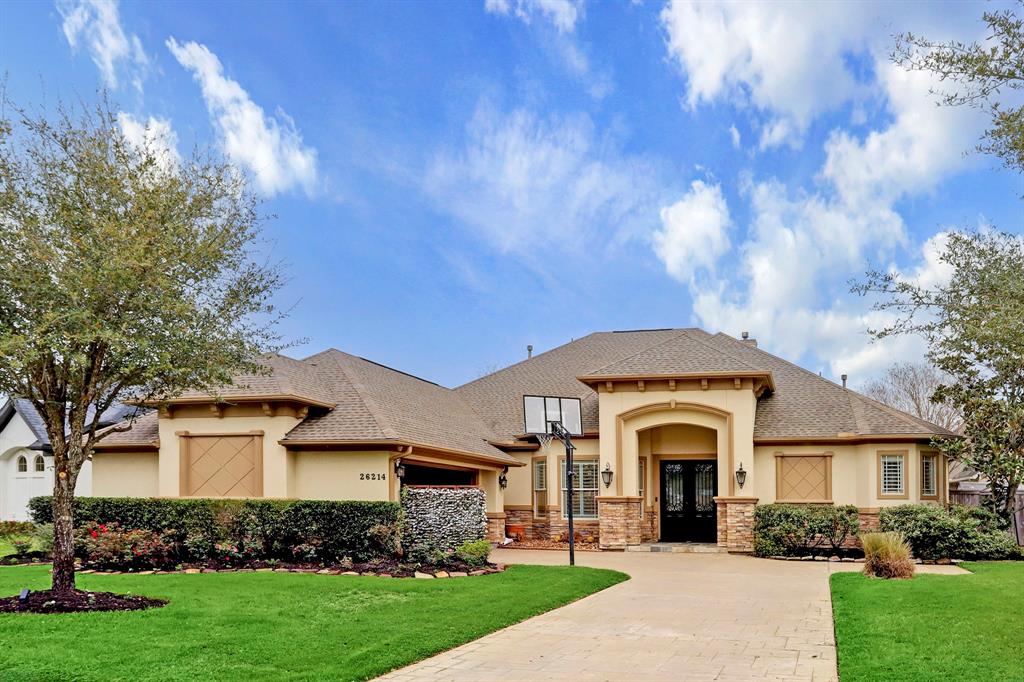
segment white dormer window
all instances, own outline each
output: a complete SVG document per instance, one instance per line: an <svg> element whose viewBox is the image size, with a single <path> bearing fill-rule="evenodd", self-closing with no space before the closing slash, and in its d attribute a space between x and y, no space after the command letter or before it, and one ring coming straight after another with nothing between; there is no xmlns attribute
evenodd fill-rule
<svg viewBox="0 0 1024 682"><path fill-rule="evenodd" d="M24 473L28 471L28 464L27 460L25 456L22 455L17 458L17 471L20 473Z"/></svg>

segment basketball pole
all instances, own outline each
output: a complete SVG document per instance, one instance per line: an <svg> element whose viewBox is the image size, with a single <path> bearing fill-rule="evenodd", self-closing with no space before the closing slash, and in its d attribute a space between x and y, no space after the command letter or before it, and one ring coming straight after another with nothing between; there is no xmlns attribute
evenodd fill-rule
<svg viewBox="0 0 1024 682"><path fill-rule="evenodd" d="M574 549L575 542L574 535L574 482L575 474L573 466L573 459L574 447L569 431L558 421L550 423L551 433L562 442L565 450L566 462L566 495L569 543L569 566L575 566Z"/></svg>

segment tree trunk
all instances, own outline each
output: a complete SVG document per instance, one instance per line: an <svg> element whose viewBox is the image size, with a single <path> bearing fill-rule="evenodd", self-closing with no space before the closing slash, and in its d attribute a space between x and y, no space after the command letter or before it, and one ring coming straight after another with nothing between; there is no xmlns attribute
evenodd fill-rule
<svg viewBox="0 0 1024 682"><path fill-rule="evenodd" d="M58 471L55 475L54 493L52 499L52 506L54 541L52 560L52 590L58 592L72 591L76 588L75 579L73 523L73 507L74 485L71 477Z"/></svg>

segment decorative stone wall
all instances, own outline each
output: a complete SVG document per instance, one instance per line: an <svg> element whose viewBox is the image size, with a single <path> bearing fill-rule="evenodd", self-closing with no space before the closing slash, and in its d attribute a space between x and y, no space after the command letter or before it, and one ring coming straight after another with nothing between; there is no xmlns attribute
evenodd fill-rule
<svg viewBox="0 0 1024 682"><path fill-rule="evenodd" d="M506 514L503 512L487 512L487 538L490 542L501 543L506 537L505 531L506 525Z"/></svg>
<svg viewBox="0 0 1024 682"><path fill-rule="evenodd" d="M405 517L403 533L403 546L408 548L418 544L424 544L443 550L455 549L464 542L490 538L491 531L498 532L498 518L492 524L486 512L485 492L477 487L428 487L406 486L402 490L402 506ZM500 533L504 535L504 513L500 519Z"/></svg>
<svg viewBox="0 0 1024 682"><path fill-rule="evenodd" d="M657 511L653 509L646 509L641 519L641 543L655 542L658 540L657 533Z"/></svg>
<svg viewBox="0 0 1024 682"><path fill-rule="evenodd" d="M598 497L598 511L600 530L599 544L601 549L623 550L629 545L638 545L642 542L641 517L641 497Z"/></svg>
<svg viewBox="0 0 1024 682"><path fill-rule="evenodd" d="M547 523L547 538L556 541L568 541L568 520L563 515L559 506L550 506L548 510ZM574 533L579 541L594 543L598 542L600 531L599 519L581 519L575 518L574 523Z"/></svg>
<svg viewBox="0 0 1024 682"><path fill-rule="evenodd" d="M754 510L758 498L748 497L719 497L715 499L717 507L717 545L727 547L729 552L742 553L748 553L753 551L753 538Z"/></svg>

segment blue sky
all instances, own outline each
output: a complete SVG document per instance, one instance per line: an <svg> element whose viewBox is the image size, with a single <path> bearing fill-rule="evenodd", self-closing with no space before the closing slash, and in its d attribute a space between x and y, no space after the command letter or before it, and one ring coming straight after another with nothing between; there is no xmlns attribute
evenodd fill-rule
<svg viewBox="0 0 1024 682"><path fill-rule="evenodd" d="M1021 176L1000 169L995 160L969 153L986 121L978 111L935 108L926 75L907 74L887 62L893 33L908 29L938 38L983 38L982 4L758 3L575 2L570 0L481 0L477 2L275 3L117 3L94 1L0 4L0 61L11 97L25 104L94 95L107 86L130 135L149 133L184 156L193 145L217 145L249 173L275 219L266 224L267 251L287 261L290 277L277 302L294 310L282 329L289 339L308 338L293 356L334 346L451 386L523 358L528 342L539 352L593 331L694 325L735 334L748 329L766 348L830 376L849 371L856 385L896 359L920 358L920 345L910 338L872 345L864 329L883 320L848 292L848 282L872 264L927 282L941 281L944 272L934 258L946 228L986 225L1021 232Z"/></svg>

